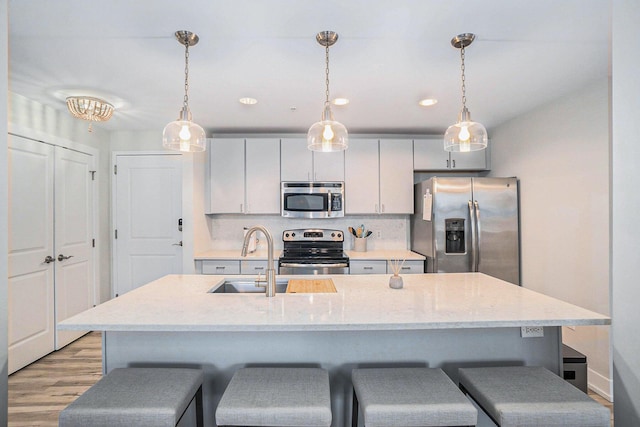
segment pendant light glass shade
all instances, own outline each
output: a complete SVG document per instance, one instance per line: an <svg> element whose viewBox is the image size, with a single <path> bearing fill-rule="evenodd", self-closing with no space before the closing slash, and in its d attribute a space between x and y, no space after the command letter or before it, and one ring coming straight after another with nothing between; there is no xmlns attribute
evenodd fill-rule
<svg viewBox="0 0 640 427"><path fill-rule="evenodd" d="M454 152L465 152L482 150L486 148L488 143L488 136L485 127L480 123L471 121L470 115L465 106L456 124L449 126L444 137L444 147L445 151Z"/></svg>
<svg viewBox="0 0 640 427"><path fill-rule="evenodd" d="M346 127L342 124L334 120L329 99L329 46L333 45L337 40L338 36L335 32L329 31L322 31L315 36L318 43L325 47L325 52L326 66L325 70L326 96L324 109L322 115L321 121L314 123L309 129L307 135L307 144L308 150L324 152L333 152L342 151L348 148L348 133Z"/></svg>
<svg viewBox="0 0 640 427"><path fill-rule="evenodd" d="M183 101L183 107L177 120L166 125L163 131L163 147L173 150L184 152L200 152L206 150L206 135L204 129L200 126L192 121L191 114L188 103L188 71L189 47L197 44L199 40L198 36L188 31L178 31L174 34L179 43L185 46L185 93Z"/></svg>
<svg viewBox="0 0 640 427"><path fill-rule="evenodd" d="M466 93L465 70L464 60L465 58L465 47L469 46L475 38L475 34L465 33L452 38L451 43L454 47L461 49L462 91L462 109L459 115L457 123L448 127L444 137L444 150L450 152L466 152L482 150L486 148L488 144L488 136L485 127L480 123L472 121L470 115L469 111L466 106Z"/></svg>
<svg viewBox="0 0 640 427"><path fill-rule="evenodd" d="M307 135L308 149L315 151L328 152L341 151L347 149L348 145L348 133L346 127L342 124L334 120L329 104L327 104L323 113L322 120L313 124L310 128Z"/></svg>
<svg viewBox="0 0 640 427"><path fill-rule="evenodd" d="M206 150L206 135L204 129L197 124L191 121L190 112L183 109L181 113L181 118L166 125L163 131L163 147L170 149L185 152L200 152Z"/></svg>

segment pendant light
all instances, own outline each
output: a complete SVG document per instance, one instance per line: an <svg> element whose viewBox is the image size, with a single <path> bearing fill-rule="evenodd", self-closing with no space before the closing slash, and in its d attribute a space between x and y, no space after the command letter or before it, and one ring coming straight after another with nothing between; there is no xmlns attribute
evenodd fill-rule
<svg viewBox="0 0 640 427"><path fill-rule="evenodd" d="M465 68L464 62L465 56L465 48L471 44L475 38L475 34L466 33L456 36L451 40L451 44L456 48L460 49L461 55L462 89L462 108L457 123L449 127L446 132L444 138L444 147L445 151L454 152L465 152L481 150L486 148L488 141L487 132L484 126L480 123L472 121L466 105Z"/></svg>
<svg viewBox="0 0 640 427"><path fill-rule="evenodd" d="M323 111L321 121L314 123L309 130L307 136L308 149L313 151L330 152L342 151L348 148L348 133L346 127L342 124L334 120L329 99L329 47L333 45L338 39L338 34L332 31L324 31L316 34L316 39L319 44L325 47L325 57L326 61L325 76L326 89L325 93L326 97Z"/></svg>
<svg viewBox="0 0 640 427"><path fill-rule="evenodd" d="M206 137L205 132L202 127L192 121L191 114L188 103L188 92L189 86L188 82L189 70L188 66L189 54L189 47L198 44L199 38L197 35L188 31L178 31L174 34L179 43L185 46L185 75L183 107L177 120L166 125L163 131L163 147L170 149L185 152L200 152L206 150Z"/></svg>

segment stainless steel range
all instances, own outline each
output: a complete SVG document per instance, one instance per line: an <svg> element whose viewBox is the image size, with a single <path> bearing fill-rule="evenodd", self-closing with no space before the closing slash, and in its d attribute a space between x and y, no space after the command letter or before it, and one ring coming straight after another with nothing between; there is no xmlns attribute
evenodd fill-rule
<svg viewBox="0 0 640 427"><path fill-rule="evenodd" d="M321 229L294 229L283 231L283 237L284 249L278 263L280 275L307 274L313 275L326 274L349 274L349 259L344 250L344 234L341 230Z"/></svg>

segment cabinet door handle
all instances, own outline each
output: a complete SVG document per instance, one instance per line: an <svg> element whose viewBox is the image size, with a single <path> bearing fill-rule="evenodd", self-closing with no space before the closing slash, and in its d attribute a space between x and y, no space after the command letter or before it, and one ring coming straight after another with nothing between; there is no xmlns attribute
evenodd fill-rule
<svg viewBox="0 0 640 427"><path fill-rule="evenodd" d="M243 210L243 205L241 202L240 207L240 213L241 213L245 212Z"/></svg>
<svg viewBox="0 0 640 427"><path fill-rule="evenodd" d="M403 270L409 270L412 268L408 266L404 266L400 268Z"/></svg>
<svg viewBox="0 0 640 427"><path fill-rule="evenodd" d="M384 213L385 211L385 206L383 203L381 206L381 212Z"/></svg>
<svg viewBox="0 0 640 427"><path fill-rule="evenodd" d="M254 267L254 270L264 270L264 267L260 266L261 267Z"/></svg>
<svg viewBox="0 0 640 427"><path fill-rule="evenodd" d="M375 212L378 213L379 213L378 204L375 204Z"/></svg>
<svg viewBox="0 0 640 427"><path fill-rule="evenodd" d="M454 158L452 161L452 168L455 168L456 167L456 163Z"/></svg>
<svg viewBox="0 0 640 427"><path fill-rule="evenodd" d="M373 270L373 267L369 266L365 266L364 268L363 266L363 270Z"/></svg>
<svg viewBox="0 0 640 427"><path fill-rule="evenodd" d="M449 168L449 161L447 158L446 163L446 167Z"/></svg>
<svg viewBox="0 0 640 427"><path fill-rule="evenodd" d="M47 264L55 262L55 258L51 257L53 256L48 255L43 262Z"/></svg>
<svg viewBox="0 0 640 427"><path fill-rule="evenodd" d="M59 254L58 259L57 257L58 261L61 261L69 259L73 257L73 255L67 256L62 255L64 254Z"/></svg>
<svg viewBox="0 0 640 427"><path fill-rule="evenodd" d="M216 270L223 270L227 267L223 266L216 266L216 268L215 266Z"/></svg>

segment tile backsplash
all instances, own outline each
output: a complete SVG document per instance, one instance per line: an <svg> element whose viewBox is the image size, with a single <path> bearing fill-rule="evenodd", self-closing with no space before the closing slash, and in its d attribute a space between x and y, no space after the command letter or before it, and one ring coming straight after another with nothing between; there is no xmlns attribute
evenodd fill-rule
<svg viewBox="0 0 640 427"><path fill-rule="evenodd" d="M354 240L348 229L349 225L355 228L362 224L374 233L368 238L367 246L368 250L401 250L409 248L409 215L351 215L343 218L325 219L294 219L273 215L208 215L207 219L210 231L211 249L218 250L240 249L242 245L244 227L250 227L256 225L262 225L270 231L273 237L275 249L283 249L282 232L287 229L306 228L318 228L342 230L345 234L345 250L352 250ZM257 237L261 240L258 245L259 250L266 249L266 243L259 232Z"/></svg>

